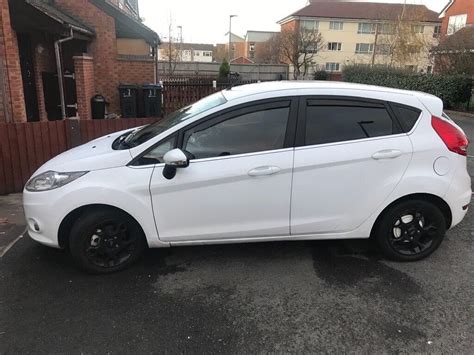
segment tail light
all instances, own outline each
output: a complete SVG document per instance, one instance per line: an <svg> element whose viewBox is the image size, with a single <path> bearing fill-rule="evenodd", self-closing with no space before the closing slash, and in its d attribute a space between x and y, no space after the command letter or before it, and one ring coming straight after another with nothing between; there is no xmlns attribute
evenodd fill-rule
<svg viewBox="0 0 474 355"><path fill-rule="evenodd" d="M445 144L449 150L460 155L467 156L467 149L469 144L469 140L463 132L455 126L449 122L438 117L432 115L432 126L436 132Z"/></svg>

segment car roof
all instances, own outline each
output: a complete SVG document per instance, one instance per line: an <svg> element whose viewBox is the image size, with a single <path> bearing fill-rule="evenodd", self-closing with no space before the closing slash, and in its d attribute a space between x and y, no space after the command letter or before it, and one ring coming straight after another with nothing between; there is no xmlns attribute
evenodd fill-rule
<svg viewBox="0 0 474 355"><path fill-rule="evenodd" d="M274 81L270 82L265 82L236 86L222 92L228 101L259 93L270 93L280 91L295 91L300 90L323 89L352 90L371 91L382 92L414 96L423 96L428 94L419 92L376 86L361 84L343 82L325 81Z"/></svg>

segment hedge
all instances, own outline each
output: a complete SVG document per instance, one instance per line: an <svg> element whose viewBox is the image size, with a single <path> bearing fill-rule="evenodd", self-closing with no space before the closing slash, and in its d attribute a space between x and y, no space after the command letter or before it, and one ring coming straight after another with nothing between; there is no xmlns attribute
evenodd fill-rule
<svg viewBox="0 0 474 355"><path fill-rule="evenodd" d="M442 99L446 108L451 108L460 104L466 103L470 100L473 81L471 77L463 75L441 74L429 74L415 73L410 71L388 67L373 67L358 65L350 65L344 67L342 74L343 81L396 88L410 90L420 91L432 94Z"/></svg>

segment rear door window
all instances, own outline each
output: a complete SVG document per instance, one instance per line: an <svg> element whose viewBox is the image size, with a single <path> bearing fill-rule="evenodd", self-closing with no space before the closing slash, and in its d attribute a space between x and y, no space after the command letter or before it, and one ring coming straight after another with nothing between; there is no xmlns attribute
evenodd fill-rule
<svg viewBox="0 0 474 355"><path fill-rule="evenodd" d="M342 142L390 135L400 133L400 129L397 123L393 121L386 107L383 103L372 103L360 101L346 100L307 100L306 113L305 145L313 145L337 142Z"/></svg>

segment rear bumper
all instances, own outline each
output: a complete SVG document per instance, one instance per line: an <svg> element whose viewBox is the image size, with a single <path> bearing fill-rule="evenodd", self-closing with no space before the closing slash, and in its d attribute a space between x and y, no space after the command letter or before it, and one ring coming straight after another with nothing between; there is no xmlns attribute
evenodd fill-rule
<svg viewBox="0 0 474 355"><path fill-rule="evenodd" d="M459 167L456 172L452 182L445 196L445 200L448 204L451 210L452 216L452 222L450 228L452 228L461 222L467 213L468 209L466 206L469 206L472 198L471 179L468 173L464 162L463 166Z"/></svg>

